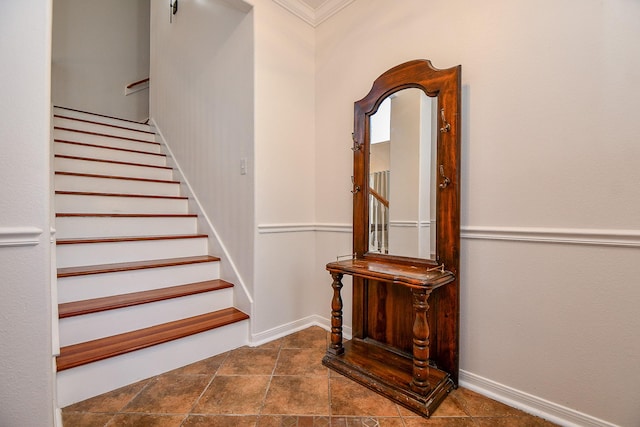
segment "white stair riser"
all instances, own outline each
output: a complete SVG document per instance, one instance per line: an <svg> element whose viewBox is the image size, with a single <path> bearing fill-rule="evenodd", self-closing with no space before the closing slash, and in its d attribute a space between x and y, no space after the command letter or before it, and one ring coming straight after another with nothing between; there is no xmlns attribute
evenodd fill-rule
<svg viewBox="0 0 640 427"><path fill-rule="evenodd" d="M62 108L54 107L54 114L67 117L78 118L83 120L87 120L95 122L108 124L146 131L152 131L151 126L141 123L137 123L128 121L105 117L98 115L76 111L69 110Z"/></svg>
<svg viewBox="0 0 640 427"><path fill-rule="evenodd" d="M125 162L159 166L166 166L166 157L163 155L158 155L126 151L82 145L70 144L58 141L54 143L54 153L72 156Z"/></svg>
<svg viewBox="0 0 640 427"><path fill-rule="evenodd" d="M65 346L93 340L173 321L231 307L233 303L233 290L230 288L216 291L187 296L179 298L112 310L60 319L59 323L60 337L60 345Z"/></svg>
<svg viewBox="0 0 640 427"><path fill-rule="evenodd" d="M220 275L220 269L219 262L208 262L184 265L117 272L57 278L58 294L58 302L61 303L98 298L116 295L158 289L190 283L219 279Z"/></svg>
<svg viewBox="0 0 640 427"><path fill-rule="evenodd" d="M161 149L159 144L153 144L145 142L141 142L112 137L89 134L80 132L70 131L58 129L54 129L54 139L59 140L85 143L94 145L98 145L116 148L120 148L154 153L161 153Z"/></svg>
<svg viewBox="0 0 640 427"><path fill-rule="evenodd" d="M58 244L56 248L57 265L59 268L92 265L142 261L160 259L207 255L208 249L207 238L199 238L121 242L74 244Z"/></svg>
<svg viewBox="0 0 640 427"><path fill-rule="evenodd" d="M55 197L56 212L61 213L165 213L169 214L178 213L188 213L188 203L187 199L148 198L140 197L98 196L58 194Z"/></svg>
<svg viewBox="0 0 640 427"><path fill-rule="evenodd" d="M198 361L248 344L248 321L243 321L212 330L108 359L66 370L57 373L57 398L59 407L63 407L118 388Z"/></svg>
<svg viewBox="0 0 640 427"><path fill-rule="evenodd" d="M54 160L54 167L55 171L109 175L141 178L163 180L173 180L173 170L165 168L140 166L105 162L74 159L56 157Z"/></svg>
<svg viewBox="0 0 640 427"><path fill-rule="evenodd" d="M176 182L160 182L120 179L114 178L102 178L60 174L56 174L54 182L55 190L62 191L96 192L107 193L136 194L171 196L180 196L180 184Z"/></svg>
<svg viewBox="0 0 640 427"><path fill-rule="evenodd" d="M55 222L56 234L58 239L71 238L82 238L132 236L193 234L197 233L197 217L58 217Z"/></svg>
<svg viewBox="0 0 640 427"><path fill-rule="evenodd" d="M148 141L151 142L156 142L155 134L136 130L122 128L104 124L101 124L85 121L74 120L61 117L54 117L53 122L54 126L57 127L77 130L94 133L111 135Z"/></svg>

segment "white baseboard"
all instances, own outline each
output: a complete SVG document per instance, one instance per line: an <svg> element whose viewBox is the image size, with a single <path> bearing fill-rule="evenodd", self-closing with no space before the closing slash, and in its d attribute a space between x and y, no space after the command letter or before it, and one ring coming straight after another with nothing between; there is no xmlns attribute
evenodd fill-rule
<svg viewBox="0 0 640 427"><path fill-rule="evenodd" d="M62 409L58 407L57 406L54 410L54 426L57 427L65 427L63 426L62 415Z"/></svg>
<svg viewBox="0 0 640 427"><path fill-rule="evenodd" d="M572 409L499 383L464 370L460 370L459 375L459 381L461 386L508 405L533 415L537 416L566 427L619 427L616 425Z"/></svg>
<svg viewBox="0 0 640 427"><path fill-rule="evenodd" d="M255 347L283 337L307 328L313 326L318 326L328 331L331 329L330 320L321 316L313 315L305 318L281 325L259 333L252 334L251 341L251 346ZM352 337L352 328L345 326L343 329L343 334L344 338L349 339Z"/></svg>

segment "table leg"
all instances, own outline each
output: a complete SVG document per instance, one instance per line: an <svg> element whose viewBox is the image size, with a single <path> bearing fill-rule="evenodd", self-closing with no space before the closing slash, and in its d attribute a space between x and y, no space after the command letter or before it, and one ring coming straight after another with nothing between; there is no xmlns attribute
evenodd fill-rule
<svg viewBox="0 0 640 427"><path fill-rule="evenodd" d="M337 355L343 354L344 350L342 342L343 337L342 334L342 321L343 323L342 314L343 304L340 291L343 286L341 280L344 274L340 273L331 273L333 280L332 286L333 290L331 321L331 341L328 352Z"/></svg>
<svg viewBox="0 0 640 427"><path fill-rule="evenodd" d="M427 317L427 312L429 307L427 302L430 292L425 289L412 289L413 299L413 306L415 314L413 329L413 377L410 386L412 390L424 395L431 389L429 382L429 327Z"/></svg>

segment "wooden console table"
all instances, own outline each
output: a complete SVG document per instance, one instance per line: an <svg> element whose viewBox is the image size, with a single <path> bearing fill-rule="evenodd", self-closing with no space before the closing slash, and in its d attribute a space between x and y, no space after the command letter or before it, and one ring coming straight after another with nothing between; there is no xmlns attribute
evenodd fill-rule
<svg viewBox="0 0 640 427"><path fill-rule="evenodd" d="M323 364L408 408L428 417L455 385L449 374L435 367L429 356L429 346L428 299L433 290L456 280L453 273L437 267L431 269L409 265L362 259L354 259L329 263L326 267L333 279L333 291L331 319L331 343L323 360ZM413 303L413 353L408 354L399 349L377 342L366 337L355 337L351 340L343 343L342 328L342 311L343 307L341 295L342 277L346 274L360 279L371 280L391 283L395 286L402 286L410 289ZM410 307L398 307L397 310L406 312Z"/></svg>

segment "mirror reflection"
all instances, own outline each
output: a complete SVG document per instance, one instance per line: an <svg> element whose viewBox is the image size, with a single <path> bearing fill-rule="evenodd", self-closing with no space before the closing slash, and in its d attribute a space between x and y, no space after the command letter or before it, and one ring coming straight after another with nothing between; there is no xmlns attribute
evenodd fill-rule
<svg viewBox="0 0 640 427"><path fill-rule="evenodd" d="M437 107L437 97L428 97L421 89L409 88L394 93L383 101L375 114L370 117L369 208L369 252L430 259L435 259L436 205L436 187Z"/></svg>

